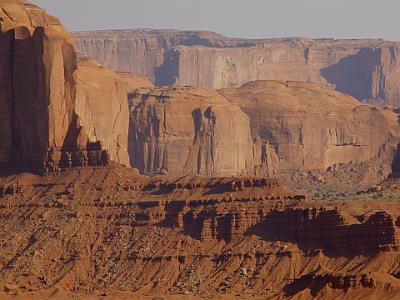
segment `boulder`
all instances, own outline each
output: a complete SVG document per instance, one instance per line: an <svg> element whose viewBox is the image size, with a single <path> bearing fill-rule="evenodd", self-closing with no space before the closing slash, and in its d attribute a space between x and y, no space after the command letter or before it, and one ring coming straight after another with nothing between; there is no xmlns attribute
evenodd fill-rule
<svg viewBox="0 0 400 300"><path fill-rule="evenodd" d="M17 285L10 283L4 285L4 291L9 295L14 296L18 295L18 293L19 287Z"/></svg>

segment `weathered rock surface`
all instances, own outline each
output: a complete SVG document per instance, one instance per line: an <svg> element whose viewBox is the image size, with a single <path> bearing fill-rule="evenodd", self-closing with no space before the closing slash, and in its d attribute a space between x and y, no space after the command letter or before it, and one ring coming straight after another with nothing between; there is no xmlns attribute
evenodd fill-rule
<svg viewBox="0 0 400 300"><path fill-rule="evenodd" d="M142 76L149 78L158 85L167 85L173 81L172 77L174 74L170 73L167 66L167 62L162 68L156 68L164 64L164 53L171 47L182 45L200 45L214 47L236 46L240 44L244 46L249 42L245 40L232 42L221 36L210 32L193 31L187 32L181 32L173 30L153 30L139 29L137 30L108 30L92 32L78 32L74 34L76 41L77 48L85 54L96 59L106 66L122 72L126 72ZM172 68L176 67L173 61L170 67ZM114 54L118 51L118 55Z"/></svg>
<svg viewBox="0 0 400 300"><path fill-rule="evenodd" d="M224 175L232 175L252 173L252 143L248 117L239 107L229 102L215 91L189 87L173 87L171 88L159 89L137 94L138 100L133 101L131 105L130 152L132 166L145 173Z"/></svg>
<svg viewBox="0 0 400 300"><path fill-rule="evenodd" d="M127 149L128 126L127 83L119 79L118 75L85 59L81 62L77 55L70 35L56 18L47 15L45 11L24 1L0 0L0 164L19 165L36 169L54 168L61 164L81 164L76 156L83 156L82 152L89 151L88 144L99 143L99 151L107 151L111 159L123 164L129 164Z"/></svg>
<svg viewBox="0 0 400 300"><path fill-rule="evenodd" d="M398 251L400 234L395 223L396 219L382 211L374 213L366 220L362 223L350 225L343 214L338 210L312 209L307 208L282 211L272 211L268 216L263 224L259 224L259 227L254 231L267 238L290 241L295 241L304 249L315 248L326 249L338 254L377 253L381 251Z"/></svg>
<svg viewBox="0 0 400 300"><path fill-rule="evenodd" d="M249 116L254 144L254 149L256 172L275 174L285 173L291 170L336 169L342 164L354 163L354 167L358 163L374 160L374 164L379 164L385 162L391 163L396 155L397 145L400 134L398 127L398 115L391 110L379 109L372 106L360 103L352 97L318 85L297 82L257 81L246 84L242 88L223 89L219 91L224 97L234 104L240 106ZM381 172L391 172L387 170Z"/></svg>
<svg viewBox="0 0 400 300"><path fill-rule="evenodd" d="M129 165L129 160L127 148L128 133L129 115L127 101L127 82L123 80L114 72L99 65L95 61L88 59L84 59L80 63L75 73L76 87L75 112L79 116L80 124L84 129L85 133L88 137L89 141L94 142L100 140L104 149L108 149L112 160L122 164Z"/></svg>
<svg viewBox="0 0 400 300"><path fill-rule="evenodd" d="M132 92L138 89L143 88L154 88L154 86L151 82L151 81L146 78L129 74L130 73L123 73L119 72L118 74L120 78L121 79L127 83L129 92Z"/></svg>
<svg viewBox="0 0 400 300"><path fill-rule="evenodd" d="M400 43L381 40L345 40L300 38L259 40L231 39L211 32L137 29L138 30L112 30L74 33L78 49L87 55L93 57L106 66L117 70L147 77L157 85L192 85L213 88L220 88L240 86L252 80L284 80L320 83L351 95L359 100L389 105L400 106L400 65L399 61Z"/></svg>
<svg viewBox="0 0 400 300"><path fill-rule="evenodd" d="M27 173L0 178L0 187L7 192L0 196L0 286L5 286L4 293L16 291L23 297L29 298L34 293L52 293L51 298L63 299L108 296L118 299L153 299L157 296L187 294L218 299L223 294L239 295L235 299L252 299L256 298L281 299L303 295L303 299L356 299L361 295L376 295L380 299L395 299L400 290L399 238L400 228L396 220L400 215L400 208L397 201L359 201L324 203L312 203L290 191L273 178L241 177L216 178L193 176L175 178L138 176L132 169L111 165L105 168L97 167L75 168L57 175L35 176ZM0 289L0 299L5 296Z"/></svg>
<svg viewBox="0 0 400 300"><path fill-rule="evenodd" d="M340 294L344 291L348 299L357 298L373 298L372 294L381 289L386 290L397 290L399 286L399 281L391 275L381 274L372 272L363 274L356 274L340 272L332 272L326 269L321 268L321 269L311 273L295 279L293 283L289 284L285 289L287 298L292 296L317 299L336 298L345 298ZM394 295L389 295L389 299L394 297ZM378 298L383 298L381 294Z"/></svg>
<svg viewBox="0 0 400 300"><path fill-rule="evenodd" d="M2 32L5 32L20 27L26 27L32 34L36 27L47 27L58 34L71 41L73 40L70 33L64 28L59 19L46 13L46 11L33 4L30 3L24 0L2 0L0 1L2 9L0 12L1 22L0 28Z"/></svg>
<svg viewBox="0 0 400 300"><path fill-rule="evenodd" d="M148 88L137 89L131 93L129 98L131 111L129 145L129 152L132 166L147 174L216 174L297 175L304 173L314 181L339 186L343 185L342 178L350 184L358 183L362 186L378 183L392 172L392 165L398 154L398 144L400 140L400 132L398 124L398 115L391 109L379 109L373 106L361 103L352 97L317 84L294 82L268 81L255 81L238 88L218 90L219 96L215 91L192 87ZM242 111L247 114L249 121L243 115Z"/></svg>

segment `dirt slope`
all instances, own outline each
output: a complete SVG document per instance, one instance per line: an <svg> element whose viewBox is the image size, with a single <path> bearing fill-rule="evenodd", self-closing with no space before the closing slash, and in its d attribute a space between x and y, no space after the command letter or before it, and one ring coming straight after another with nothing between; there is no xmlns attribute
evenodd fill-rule
<svg viewBox="0 0 400 300"><path fill-rule="evenodd" d="M119 166L76 169L57 175L38 177L27 173L0 178L0 278L3 296L17 293L22 300L53 294L53 299L91 296L104 299L123 299L127 293L135 299L154 299L158 295L163 295L161 299L189 299L202 296L212 298L225 295L242 299L253 297L263 299L306 299L311 296L323 299L352 299L367 295L390 299L400 291L399 212L397 202L387 202L385 212L380 202L366 202L361 205L335 202L328 204L309 203L273 179L180 177L176 178L148 178L139 176L135 171Z"/></svg>

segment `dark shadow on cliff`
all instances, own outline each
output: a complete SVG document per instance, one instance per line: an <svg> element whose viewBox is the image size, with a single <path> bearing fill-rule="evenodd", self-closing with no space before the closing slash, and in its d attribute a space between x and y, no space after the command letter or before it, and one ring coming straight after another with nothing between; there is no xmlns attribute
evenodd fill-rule
<svg viewBox="0 0 400 300"><path fill-rule="evenodd" d="M128 134L128 152L130 160L130 164L132 168L137 168L141 174L143 174L145 170L144 155L144 139L141 134L137 132L137 129L133 121L131 116L130 115Z"/></svg>
<svg viewBox="0 0 400 300"><path fill-rule="evenodd" d="M336 86L336 90L350 95L361 101L362 100L372 99L371 89L372 83L372 76L379 60L380 54L379 50L368 48L362 48L357 54L346 57L342 59L336 64L329 67L325 68L320 71L321 75L330 83ZM377 96L381 97L384 95L379 95Z"/></svg>
<svg viewBox="0 0 400 300"><path fill-rule="evenodd" d="M287 285L284 290L285 292L285 296L290 297L292 297L308 288L312 291L309 292L314 296L318 291L314 285L313 287L313 279L314 275L312 274L307 274Z"/></svg>
<svg viewBox="0 0 400 300"><path fill-rule="evenodd" d="M164 54L164 60L162 64L155 69L155 86L166 86L175 85L176 81L179 76L179 65L180 57L179 50L173 48L168 50Z"/></svg>
<svg viewBox="0 0 400 300"><path fill-rule="evenodd" d="M14 166L10 164L0 164L0 177L9 177L7 176L17 175L23 173L27 173L25 172L36 174L32 168L21 166Z"/></svg>
<svg viewBox="0 0 400 300"><path fill-rule="evenodd" d="M203 125L203 120L202 122L203 117L201 109L197 108L192 111L192 116L194 127L194 136L193 143L190 148L186 160L184 168L184 172L188 174L193 173L199 174L201 170L201 142L202 134L204 130Z"/></svg>
<svg viewBox="0 0 400 300"><path fill-rule="evenodd" d="M400 175L400 144L397 145L397 150L394 158L392 164L392 174L389 176L392 177L398 178Z"/></svg>
<svg viewBox="0 0 400 300"><path fill-rule="evenodd" d="M346 280L345 276L341 277L332 275L319 275L312 273L301 276L285 286L284 290L286 297L291 297L295 296L308 288L310 293L311 297L316 297L326 286L330 286L335 285L335 289L341 289L346 290L350 287L351 283L349 279ZM372 288L373 286L368 287Z"/></svg>
<svg viewBox="0 0 400 300"><path fill-rule="evenodd" d="M48 97L46 90L45 66L43 61L37 58L44 56L44 49L43 42L45 38L44 28L37 27L31 35L28 27L23 26L13 29L7 33L11 34L10 63L10 69L6 71L11 73L11 81L10 83L11 93L7 96L10 97L9 108L10 114L11 136L10 167L16 167L20 170L24 170L30 172L36 172L41 163L48 143L49 131L48 125L49 121L48 116Z"/></svg>
<svg viewBox="0 0 400 300"><path fill-rule="evenodd" d="M172 201L167 203L165 207L166 214L164 220L157 225L164 227L169 228L179 227L180 220L179 219L180 211L181 213L186 205L186 202L182 200L183 201Z"/></svg>
<svg viewBox="0 0 400 300"><path fill-rule="evenodd" d="M130 160L130 164L132 168L137 168L141 174L145 174L145 146L146 140L143 134L138 129L131 112L129 117L128 138L128 153Z"/></svg>
<svg viewBox="0 0 400 300"><path fill-rule="evenodd" d="M306 253L314 252L321 248L327 256L334 257L344 256L347 257L353 257L357 255L374 255L382 251L389 251L390 246L394 244L395 231L394 226L394 221L391 216L382 212L378 212L370 216L365 222L357 224L346 224L338 211L334 210L319 211L317 210L293 210L291 209L283 211L271 211L265 220L248 229L246 235L256 235L267 241L277 241L297 244L302 251Z"/></svg>
<svg viewBox="0 0 400 300"><path fill-rule="evenodd" d="M78 116L74 111L70 117L70 119L68 129L62 146L62 150L66 151L70 151L78 148L78 144L80 135L81 135L82 129L83 128L78 125Z"/></svg>
<svg viewBox="0 0 400 300"><path fill-rule="evenodd" d="M400 142L397 146L396 152L391 166L392 172L390 175L390 177L395 178L399 178L400 176ZM398 115L397 117L397 121L400 127L400 109L395 109L394 112Z"/></svg>
<svg viewBox="0 0 400 300"><path fill-rule="evenodd" d="M232 183L221 183L211 187L209 191L203 193L204 196L208 196L213 195L223 194L231 192L235 192Z"/></svg>

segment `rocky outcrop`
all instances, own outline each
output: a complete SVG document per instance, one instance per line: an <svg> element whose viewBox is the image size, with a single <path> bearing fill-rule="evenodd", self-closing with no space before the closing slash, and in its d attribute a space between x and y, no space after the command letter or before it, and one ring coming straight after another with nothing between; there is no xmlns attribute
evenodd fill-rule
<svg viewBox="0 0 400 300"><path fill-rule="evenodd" d="M399 135L397 114L390 110L378 109L372 106L360 104L357 100L349 96L318 85L294 82L258 81L249 83L238 89L224 89L219 91L224 97L248 114L253 137L256 172L271 174L279 174L294 170L307 170L311 169L332 170L349 163L355 164L374 160L373 164L379 164L386 161L391 162L395 156Z"/></svg>
<svg viewBox="0 0 400 300"><path fill-rule="evenodd" d="M0 286L11 287L24 297L31 297L34 291L41 294L50 291L57 298L62 298L58 289L85 298L124 291L120 298L142 299L144 295L172 295L185 294L206 296L211 299L217 298L222 294L236 294L243 298L260 298L284 299L291 296L306 299L357 299L361 293L378 295L379 299L396 299L400 289L399 271L399 227L394 223L399 213L398 200L356 201L325 203L313 203L283 187L277 180L254 177L242 177L212 178L199 176L151 177L138 176L132 169L110 164L107 168L74 168L57 175L37 176L27 173L0 178ZM135 293L131 297L127 290Z"/></svg>
<svg viewBox="0 0 400 300"><path fill-rule="evenodd" d="M75 156L86 156L85 152L90 151L90 143L98 143L112 160L124 164L129 164L127 152L128 119L127 94L127 83L119 79L117 74L86 60L78 58L70 35L56 18L47 15L45 11L24 1L2 0L0 4L0 119L0 164L19 165L34 169L55 168L63 164L68 165L78 161Z"/></svg>
<svg viewBox="0 0 400 300"><path fill-rule="evenodd" d="M286 294L288 297L296 295L296 296L308 289L312 297L316 298L317 295L323 298L325 297L321 295L326 295L328 290L343 290L347 295L353 291L354 295L359 295L361 290L366 289L368 294L379 289L389 289L395 291L399 289L399 281L389 275L372 273L364 274L356 274L336 272L329 272L329 270L319 270L318 272L305 275L295 280L285 288Z"/></svg>
<svg viewBox="0 0 400 300"><path fill-rule="evenodd" d="M332 255L342 255L347 256L395 251L400 251L400 231L396 225L394 217L382 211L372 214L368 219L361 223L354 219L346 220L349 218L339 210L312 207L294 209L286 207L300 204L304 199L301 195L281 194L272 194L268 188L264 191L263 197L242 197L217 200L193 200L188 203L182 202L170 202L165 203L157 201L142 203L143 212L132 219L141 220L136 224L167 224L179 228L195 239L205 241L222 240L226 242L242 240L243 236L255 234L268 241L282 241L296 244L304 251L322 249Z"/></svg>
<svg viewBox="0 0 400 300"><path fill-rule="evenodd" d="M283 175L299 174L303 172L315 171L311 177L322 182L331 181L333 185L339 182L337 177L351 177L363 184L377 183L392 172L391 166L397 155L397 147L400 137L397 113L389 109L379 109L373 106L361 103L352 97L319 85L299 82L255 81L238 88L224 89L217 91L188 87L175 87L155 89L143 88L133 91L129 97L131 115L130 119L129 152L132 166L147 174L185 174L224 175L232 174Z"/></svg>
<svg viewBox="0 0 400 300"><path fill-rule="evenodd" d="M230 103L215 91L197 88L185 87L175 87L171 88L158 89L142 94L136 95L139 99L133 102L140 104L131 106L130 142L129 146L132 166L147 174L191 174L214 175L234 175L252 173L252 144L248 117L241 111L239 107Z"/></svg>
<svg viewBox="0 0 400 300"><path fill-rule="evenodd" d="M319 210L315 208L312 209L300 209L281 211L272 211L267 217L264 223L257 228L256 232L268 239L275 239L298 243L304 249L329 249L332 253L344 255L363 253L377 253L381 251L399 251L399 232L395 224L395 218L381 211L372 215L362 223L358 224L349 224L339 210Z"/></svg>
<svg viewBox="0 0 400 300"><path fill-rule="evenodd" d="M400 43L381 40L353 40L313 39L301 38L258 40L230 39L214 33L198 31L148 30L119 30L80 32L74 34L78 48L87 55L95 58L106 66L117 70L148 77L157 85L192 85L213 88L237 87L254 80L286 80L319 83L351 95L359 100L394 106L400 106L400 93L399 82L400 66L398 58L400 51Z"/></svg>

